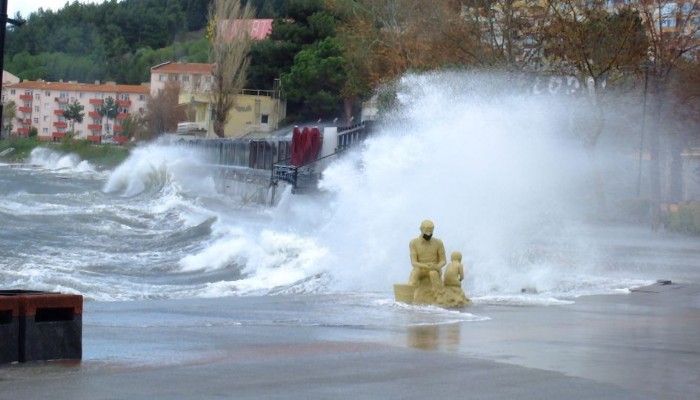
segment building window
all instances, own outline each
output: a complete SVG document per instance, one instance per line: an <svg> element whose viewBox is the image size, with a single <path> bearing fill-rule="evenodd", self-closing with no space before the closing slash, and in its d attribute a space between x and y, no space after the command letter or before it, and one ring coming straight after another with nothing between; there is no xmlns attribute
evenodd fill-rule
<svg viewBox="0 0 700 400"><path fill-rule="evenodd" d="M121 94L117 97L121 100L129 100L129 94Z"/></svg>
<svg viewBox="0 0 700 400"><path fill-rule="evenodd" d="M170 81L178 81L178 75L176 74L171 74L170 76L169 74Z"/></svg>
<svg viewBox="0 0 700 400"><path fill-rule="evenodd" d="M141 101L145 101L145 95L141 94L140 96L139 94L139 100Z"/></svg>
<svg viewBox="0 0 700 400"><path fill-rule="evenodd" d="M38 106L34 106L34 110L35 112L39 112L40 111L40 107L37 105Z"/></svg>
<svg viewBox="0 0 700 400"><path fill-rule="evenodd" d="M15 89L11 89L10 92L11 95L15 95Z"/></svg>
<svg viewBox="0 0 700 400"><path fill-rule="evenodd" d="M269 122L269 115L265 114L264 114L262 115L261 116L261 124L268 124Z"/></svg>
<svg viewBox="0 0 700 400"><path fill-rule="evenodd" d="M182 77L182 81L185 82L189 82L190 78L190 76L188 75L183 75Z"/></svg>
<svg viewBox="0 0 700 400"><path fill-rule="evenodd" d="M35 95L35 100L39 101L40 99L40 94L38 93L36 94Z"/></svg>
<svg viewBox="0 0 700 400"><path fill-rule="evenodd" d="M79 92L79 98L82 99L84 95L84 93L83 92Z"/></svg>
<svg viewBox="0 0 700 400"><path fill-rule="evenodd" d="M51 92L49 91L45 91L45 95L46 97L50 97L51 96Z"/></svg>
<svg viewBox="0 0 700 400"><path fill-rule="evenodd" d="M96 93L95 96L96 99L104 99L104 94L102 93Z"/></svg>
<svg viewBox="0 0 700 400"><path fill-rule="evenodd" d="M62 99L68 99L69 97L68 93L66 92L60 92L59 97Z"/></svg>
<svg viewBox="0 0 700 400"><path fill-rule="evenodd" d="M663 18L661 22L662 27L672 28L676 26L676 19L674 18Z"/></svg>
<svg viewBox="0 0 700 400"><path fill-rule="evenodd" d="M29 90L25 90L25 93L23 94L27 95L31 95L33 93Z"/></svg>
<svg viewBox="0 0 700 400"><path fill-rule="evenodd" d="M166 79L167 79L165 74L160 74L158 78L159 81L162 82L166 81Z"/></svg>
<svg viewBox="0 0 700 400"><path fill-rule="evenodd" d="M43 116L43 121L46 122L48 121L48 116L46 115Z"/></svg>
<svg viewBox="0 0 700 400"><path fill-rule="evenodd" d="M34 124L38 124L39 122L39 121L38 117L37 117L33 118L33 120Z"/></svg>
<svg viewBox="0 0 700 400"><path fill-rule="evenodd" d="M42 127L42 133L46 135L47 133L48 135L48 128L44 127L43 129Z"/></svg>

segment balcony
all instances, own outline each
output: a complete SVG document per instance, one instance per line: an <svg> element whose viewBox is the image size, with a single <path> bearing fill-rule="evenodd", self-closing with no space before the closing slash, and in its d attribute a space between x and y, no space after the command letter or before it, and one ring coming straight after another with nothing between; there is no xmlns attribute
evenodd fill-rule
<svg viewBox="0 0 700 400"><path fill-rule="evenodd" d="M31 125L31 119L27 118L25 119L21 118L17 118L17 120L18 124L29 125Z"/></svg>
<svg viewBox="0 0 700 400"><path fill-rule="evenodd" d="M89 142L96 143L101 143L102 137L101 135L88 135L87 137L87 141Z"/></svg>
<svg viewBox="0 0 700 400"><path fill-rule="evenodd" d="M131 100L129 99L118 99L116 102L117 106L122 107L130 107L131 105Z"/></svg>
<svg viewBox="0 0 700 400"><path fill-rule="evenodd" d="M118 113L116 117L117 120L122 120L127 118L129 114L127 113Z"/></svg>
<svg viewBox="0 0 700 400"><path fill-rule="evenodd" d="M52 135L53 138L58 138L60 139L65 137L65 132L53 132Z"/></svg>
<svg viewBox="0 0 700 400"><path fill-rule="evenodd" d="M115 125L114 128L114 133L120 133L122 130L122 126L120 125Z"/></svg>
<svg viewBox="0 0 700 400"><path fill-rule="evenodd" d="M23 135L28 135L30 132L30 128L27 127L17 128L17 133Z"/></svg>
<svg viewBox="0 0 700 400"><path fill-rule="evenodd" d="M95 111L90 111L88 114L90 118L94 119L98 119L98 120L102 118L102 117L99 112Z"/></svg>
<svg viewBox="0 0 700 400"><path fill-rule="evenodd" d="M100 124L88 124L88 129L92 131L101 131L102 129L102 125Z"/></svg>
<svg viewBox="0 0 700 400"><path fill-rule="evenodd" d="M113 139L116 142L120 144L124 144L125 143L128 141L128 138L124 136L114 136Z"/></svg>
<svg viewBox="0 0 700 400"><path fill-rule="evenodd" d="M56 97L55 100L57 103L62 104L68 104L69 100L68 98Z"/></svg>
<svg viewBox="0 0 700 400"><path fill-rule="evenodd" d="M33 100L33 96L30 94L23 94L18 97L23 101L31 103Z"/></svg>
<svg viewBox="0 0 700 400"><path fill-rule="evenodd" d="M60 121L52 123L54 124L52 125L57 128L67 128L68 125L67 122Z"/></svg>
<svg viewBox="0 0 700 400"><path fill-rule="evenodd" d="M54 110L54 114L57 115L63 115L64 110L59 109L55 109L57 110Z"/></svg>
<svg viewBox="0 0 700 400"><path fill-rule="evenodd" d="M102 99L90 99L89 102L89 104L93 105L102 106L104 104L104 100Z"/></svg>
<svg viewBox="0 0 700 400"><path fill-rule="evenodd" d="M32 112L32 108L30 107L24 106L20 106L22 107L18 107L18 109L19 111L24 113L31 114Z"/></svg>

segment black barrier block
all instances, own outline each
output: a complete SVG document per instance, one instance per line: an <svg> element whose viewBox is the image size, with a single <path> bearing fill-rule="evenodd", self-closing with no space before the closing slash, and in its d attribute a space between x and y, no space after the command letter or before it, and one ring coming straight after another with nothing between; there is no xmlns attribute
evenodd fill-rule
<svg viewBox="0 0 700 400"><path fill-rule="evenodd" d="M19 309L20 311L19 299L15 297L0 297L0 364L5 363L10 363L19 361Z"/></svg>
<svg viewBox="0 0 700 400"><path fill-rule="evenodd" d="M28 295L49 294L59 294L56 292L37 291L31 290L25 290L13 289L11 290L0 290L0 296L17 296Z"/></svg>
<svg viewBox="0 0 700 400"><path fill-rule="evenodd" d="M70 359L82 359L82 312L83 298L79 295L49 294L20 295L19 340L19 362L39 360Z"/></svg>

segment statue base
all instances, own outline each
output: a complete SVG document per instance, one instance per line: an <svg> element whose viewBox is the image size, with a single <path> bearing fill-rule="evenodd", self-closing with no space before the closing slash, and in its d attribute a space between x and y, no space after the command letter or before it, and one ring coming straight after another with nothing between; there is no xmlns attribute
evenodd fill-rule
<svg viewBox="0 0 700 400"><path fill-rule="evenodd" d="M421 281L418 286L414 286L406 284L394 284L394 289L395 301L412 305L432 305L445 308L456 309L467 307L473 303L466 297L461 287L449 287L441 286L437 288L433 288L428 279Z"/></svg>
<svg viewBox="0 0 700 400"><path fill-rule="evenodd" d="M395 301L404 303L409 304L413 304L414 293L416 288L414 286L406 284L394 284L394 289Z"/></svg>

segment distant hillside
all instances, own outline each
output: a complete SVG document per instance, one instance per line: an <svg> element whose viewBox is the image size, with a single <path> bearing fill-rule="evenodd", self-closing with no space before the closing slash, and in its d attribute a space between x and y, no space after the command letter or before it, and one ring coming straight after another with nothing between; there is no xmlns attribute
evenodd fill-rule
<svg viewBox="0 0 700 400"><path fill-rule="evenodd" d="M124 84L138 84L149 80L149 67L166 61L207 62L209 44L204 37L209 0L113 0L98 4L84 4L74 1L56 12L49 10L22 16L28 22L20 27L7 26L4 69L23 79L56 81L76 80L81 82L104 81L114 81ZM251 0L258 11L258 16L268 18L284 15L286 2L282 0Z"/></svg>

